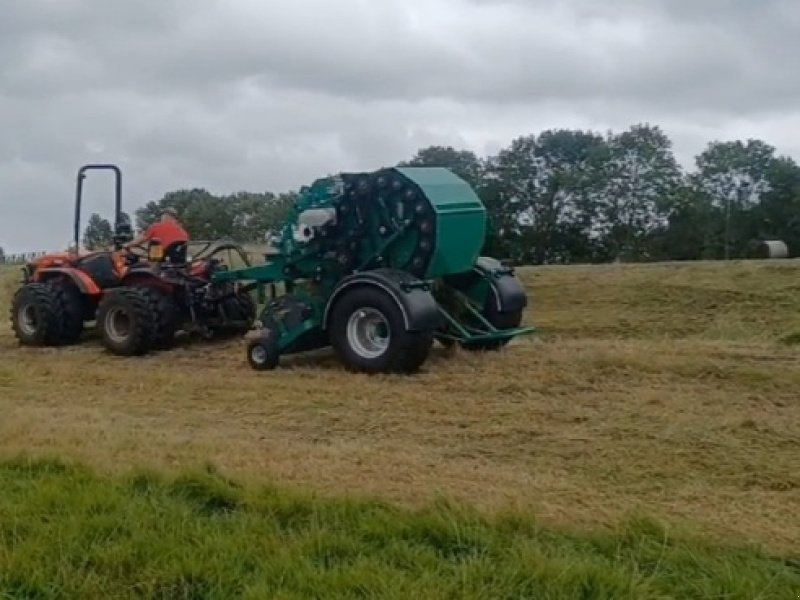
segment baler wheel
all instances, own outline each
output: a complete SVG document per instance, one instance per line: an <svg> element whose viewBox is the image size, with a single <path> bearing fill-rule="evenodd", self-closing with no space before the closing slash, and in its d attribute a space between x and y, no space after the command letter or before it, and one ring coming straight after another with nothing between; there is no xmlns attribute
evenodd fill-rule
<svg viewBox="0 0 800 600"><path fill-rule="evenodd" d="M433 331L410 331L406 329L402 311L395 300L383 290L373 286L366 286L347 291L336 303L331 312L330 338L332 346L344 364L351 370L369 373L410 373L416 371L426 360L433 342Z"/></svg>
<svg viewBox="0 0 800 600"><path fill-rule="evenodd" d="M104 296L98 308L97 323L104 346L114 354L125 356L143 355L152 348L158 326L157 317L151 306L148 290L140 288L123 287L113 290Z"/></svg>
<svg viewBox="0 0 800 600"><path fill-rule="evenodd" d="M507 312L498 312L495 307L493 302L490 300L483 312L484 318L488 321L496 328L501 330L506 329L513 329L520 326L522 319L522 310L511 311ZM476 351L489 351L498 350L505 346L510 340L509 337L497 340L483 341L462 344L462 346L465 350Z"/></svg>
<svg viewBox="0 0 800 600"><path fill-rule="evenodd" d="M280 359L277 341L273 333L269 330L264 330L248 342L247 347L247 356L248 362L253 369L258 370L271 370L277 367Z"/></svg>

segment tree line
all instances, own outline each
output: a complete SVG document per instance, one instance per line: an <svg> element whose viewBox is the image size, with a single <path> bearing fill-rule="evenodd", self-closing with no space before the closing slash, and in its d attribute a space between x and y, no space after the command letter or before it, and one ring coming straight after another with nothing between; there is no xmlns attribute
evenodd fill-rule
<svg viewBox="0 0 800 600"><path fill-rule="evenodd" d="M622 132L602 134L590 131L559 129L518 137L494 156L479 157L472 151L441 146L426 147L396 166L444 166L470 183L487 207L490 225L485 253L524 264L741 258L751 256L757 240L784 240L793 255L800 252L800 168L791 157L777 155L775 148L760 140L712 141L695 158L693 168L685 172L676 160L671 141L657 125L637 124ZM280 225L297 195L241 192L218 197L203 189L173 191L137 210L135 222L140 231L156 219L160 208L173 207L194 239L226 237L242 242L262 242L266 232ZM96 244L110 237L110 227L94 214L83 241Z"/></svg>

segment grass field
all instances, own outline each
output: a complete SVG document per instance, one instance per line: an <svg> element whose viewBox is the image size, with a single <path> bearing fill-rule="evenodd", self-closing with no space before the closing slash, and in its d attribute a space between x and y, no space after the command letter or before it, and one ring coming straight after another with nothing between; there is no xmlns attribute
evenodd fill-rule
<svg viewBox="0 0 800 600"><path fill-rule="evenodd" d="M371 377L348 374L328 352L286 360L279 371L258 374L246 366L241 343L185 343L175 350L132 361L108 356L91 337L80 348L18 349L5 318L0 327L0 455L7 457L2 476L0 545L1 597L60 597L54 592L24 594L24 585L57 581L78 597L91 597L80 575L108 568L115 586L133 585L133 564L154 575L143 596L186 572L202 575L196 597L223 597L244 568L254 597L277 597L270 590L307 597L310 585L323 598L327 587L341 594L410 597L686 597L797 598L800 591L800 267L796 261L713 264L534 268L520 271L533 298L526 320L541 328L537 336L517 341L500 354L478 356L437 348L420 376ZM243 484L233 489L236 511L197 513L195 497L171 493L191 470L208 465ZM117 539L101 533L120 517L123 535L144 545L165 535L176 542L156 552L175 552L163 565L139 554L145 546L127 546L108 564L101 551ZM458 539L480 540L478 555L450 561L447 548L405 536L403 527L436 536L440 525ZM296 492L303 514L318 516L295 536L282 530L271 501L283 507ZM10 543L7 523L27 523L65 497L76 499L55 512L67 519L29 524L30 546ZM23 467L15 455L52 457L89 466L93 471ZM88 555L85 565L32 559L54 534L65 543L61 560ZM163 474L146 497L131 493L131 470L146 467ZM316 584L278 577L264 563L272 552ZM346 565L331 570L314 562L313 548L346 555ZM0 306L5 306L15 282L8 272L0 284ZM95 515L101 521L96 558L91 550ZM431 508L440 497L469 509ZM268 500L257 500L262 485L276 486ZM389 505L361 504L351 498L373 498ZM203 568L213 563L221 569L218 579ZM218 556L215 544L232 552Z"/></svg>

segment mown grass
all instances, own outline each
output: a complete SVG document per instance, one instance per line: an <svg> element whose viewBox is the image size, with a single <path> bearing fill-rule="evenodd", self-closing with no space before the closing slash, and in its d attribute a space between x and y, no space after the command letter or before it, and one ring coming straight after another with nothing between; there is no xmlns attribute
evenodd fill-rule
<svg viewBox="0 0 800 600"><path fill-rule="evenodd" d="M352 498L332 500L270 486L245 486L211 471L186 473L170 479L146 471L104 478L85 468L58 461L17 459L0 462L0 598L283 598L616 598L658 598L795 599L800 592L800 562L764 554L754 548L713 545L685 533L674 533L650 520L629 520L612 532L577 532L540 526L530 515L508 513L487 517L445 501L413 512L379 502Z"/></svg>
<svg viewBox="0 0 800 600"><path fill-rule="evenodd" d="M330 352L288 358L274 373L254 372L247 366L240 341L209 343L181 341L175 349L134 360L107 355L90 331L81 345L60 349L19 348L8 327L7 306L16 284L16 269L0 270L0 456L57 456L97 470L15 461L0 469L0 588L13 597L337 597L609 597L796 598L800 532L800 281L797 261L520 268L532 301L524 320L540 327L535 337L517 340L502 353L479 356L436 348L422 372L414 377L367 377L346 372ZM206 462L242 484L195 470ZM137 465L145 465L162 475L128 474ZM471 551L446 551L456 539Z"/></svg>

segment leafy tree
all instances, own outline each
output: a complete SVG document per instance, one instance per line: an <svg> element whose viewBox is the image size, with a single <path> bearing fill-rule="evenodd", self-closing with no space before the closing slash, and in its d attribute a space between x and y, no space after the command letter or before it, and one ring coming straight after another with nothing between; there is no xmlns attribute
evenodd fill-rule
<svg viewBox="0 0 800 600"><path fill-rule="evenodd" d="M211 239L229 236L232 230L233 218L232 211L207 190L195 188L190 190L179 190L168 193L157 202L150 202L136 211L137 228L141 231L145 230L148 226L158 220L160 212L164 209L169 207L175 210L180 221L192 238L197 239Z"/></svg>
<svg viewBox="0 0 800 600"><path fill-rule="evenodd" d="M800 167L789 157L779 157L774 160L769 167L766 176L768 189L761 196L759 205L753 209L753 219L757 228L755 237L759 239L783 239L793 254L800 252Z"/></svg>
<svg viewBox="0 0 800 600"><path fill-rule="evenodd" d="M613 259L642 260L720 258L726 255L743 256L751 239L784 239L795 253L800 252L800 167L787 157L775 158L773 148L760 140L712 142L696 158L696 171L684 175L673 155L671 142L659 127L640 123L622 132L601 135L588 131L556 129L516 138L495 156L484 159L469 151L446 146L427 146L397 166L439 166L448 168L468 182L480 196L487 209L490 224L483 253L529 263L608 261ZM137 210L136 223L140 231L157 219L161 208L172 207L194 239L228 237L241 242L262 242L283 223L296 198L297 193L239 192L218 197L203 189L185 189L171 192Z"/></svg>
<svg viewBox="0 0 800 600"><path fill-rule="evenodd" d="M754 225L752 210L759 202L760 196L769 190L769 173L775 159L773 147L760 140L750 140L746 142L738 141L718 142L710 142L707 147L696 159L697 171L690 177L695 186L709 196L714 207L720 211L722 223L716 227L722 231L719 242L723 249L723 256L743 256L748 242L756 232Z"/></svg>
<svg viewBox="0 0 800 600"><path fill-rule="evenodd" d="M287 217L288 213L296 198L296 194L282 194L277 196L271 193L254 193L240 192L230 197L226 197L224 201L233 204L235 212L231 237L241 242L252 241L265 241L270 231L276 231Z"/></svg>
<svg viewBox="0 0 800 600"><path fill-rule="evenodd" d="M673 154L669 138L657 127L639 124L620 134L610 135L608 139L609 159L605 164L606 172L605 176L606 188L599 204L595 227L603 237L604 253L607 259L641 259L647 251L646 244L647 238L666 225L671 202L681 182L681 170Z"/></svg>
<svg viewBox="0 0 800 600"><path fill-rule="evenodd" d="M517 138L492 161L490 168L498 180L498 193L502 198L495 210L500 210L500 221L509 224L509 231L503 233L517 239L517 258L539 264L550 262L566 262L590 259L592 252L592 226L596 203L603 186L603 166L609 154L603 137L590 132L563 130L544 131L538 137L532 136Z"/></svg>
<svg viewBox="0 0 800 600"><path fill-rule="evenodd" d="M82 239L83 246L88 250L97 250L110 247L112 244L113 232L112 227L108 220L101 218L99 214L93 213L90 217Z"/></svg>
<svg viewBox="0 0 800 600"><path fill-rule="evenodd" d="M714 232L715 225L718 221L718 210L714 208L708 195L683 181L674 192L665 222L650 234L648 242L649 259L654 260L689 260L714 258L719 252L719 248L714 244L718 236Z"/></svg>
<svg viewBox="0 0 800 600"><path fill-rule="evenodd" d="M483 182L485 169L483 163L473 152L466 150L458 150L450 146L430 146L419 150L411 160L399 163L398 166L417 166L442 167L447 168L477 189Z"/></svg>
<svg viewBox="0 0 800 600"><path fill-rule="evenodd" d="M282 194L241 192L224 196L216 196L203 189L171 191L156 202L150 202L136 211L137 228L142 231L158 219L161 211L169 206L177 212L178 218L193 239L208 239L229 238L240 242L263 241L269 230L274 229L284 220L295 199L295 194Z"/></svg>

